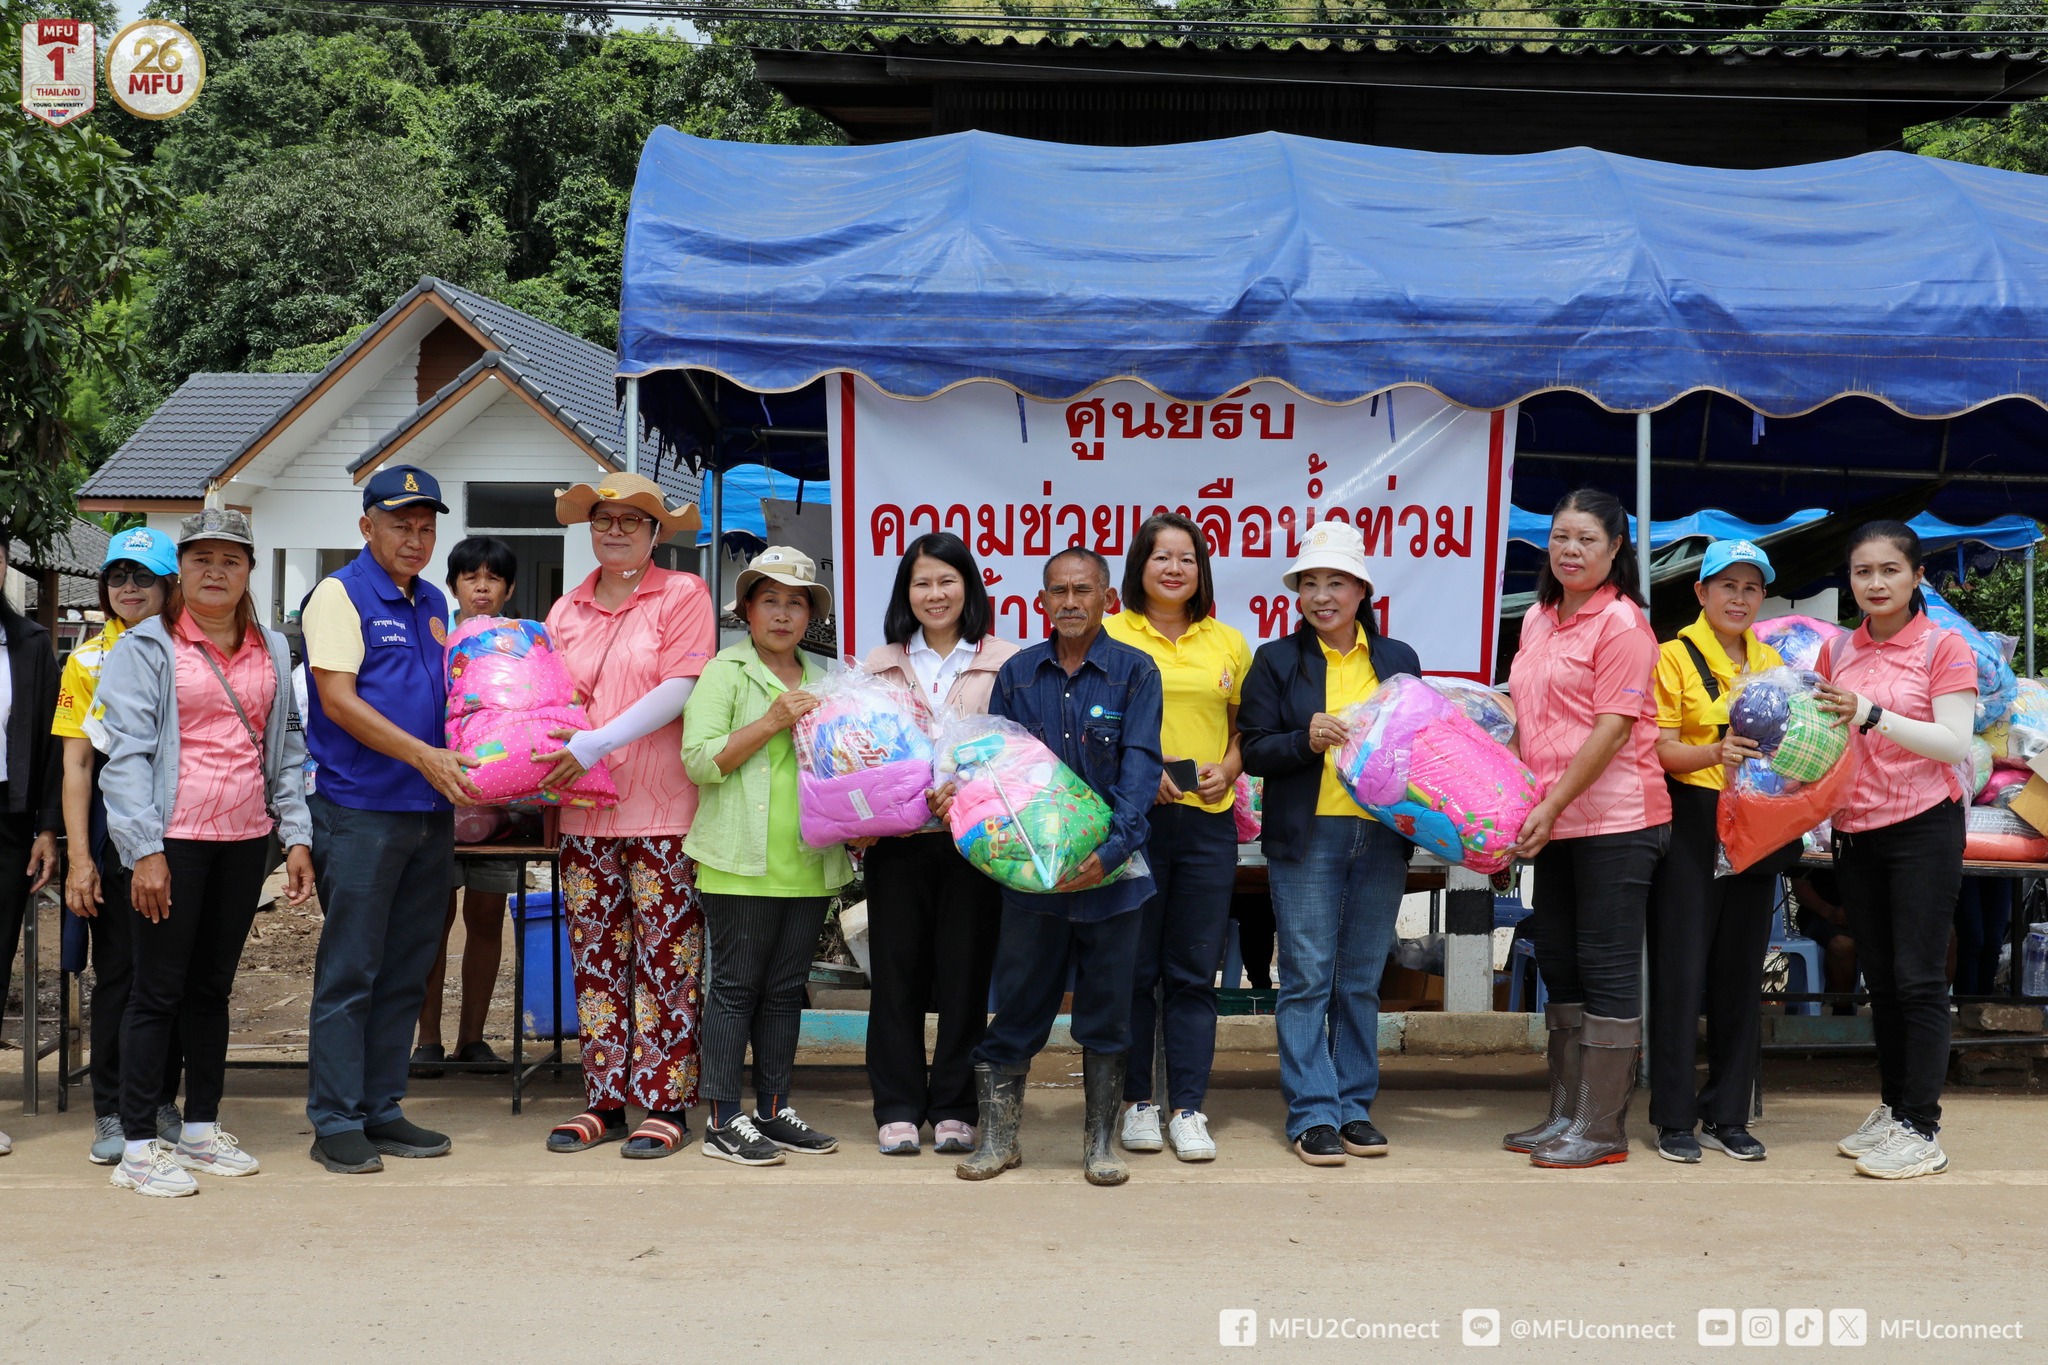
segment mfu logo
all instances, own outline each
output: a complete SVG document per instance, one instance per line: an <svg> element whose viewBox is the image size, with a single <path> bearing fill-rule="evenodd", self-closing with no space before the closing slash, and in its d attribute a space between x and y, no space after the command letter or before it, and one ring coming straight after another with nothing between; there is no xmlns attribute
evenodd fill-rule
<svg viewBox="0 0 2048 1365"><path fill-rule="evenodd" d="M34 19L22 26L21 108L54 127L60 127L93 110L96 86L94 75L95 30L94 25L69 18Z"/></svg>
<svg viewBox="0 0 2048 1365"><path fill-rule="evenodd" d="M1219 1344L1225 1346L1252 1346L1258 1343L1258 1322L1256 1310L1244 1309L1224 1309L1219 1311Z"/></svg>
<svg viewBox="0 0 2048 1365"><path fill-rule="evenodd" d="M160 120L180 115L196 101L205 78L205 57L194 35L177 24L157 19L142 19L123 28L108 47L105 59L105 74L110 94L123 109L141 119Z"/></svg>

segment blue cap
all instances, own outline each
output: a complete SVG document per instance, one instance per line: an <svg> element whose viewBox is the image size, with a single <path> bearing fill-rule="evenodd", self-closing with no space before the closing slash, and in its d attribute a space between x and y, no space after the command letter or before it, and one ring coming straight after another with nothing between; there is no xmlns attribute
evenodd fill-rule
<svg viewBox="0 0 2048 1365"><path fill-rule="evenodd" d="M1717 540L1709 544L1704 556L1699 576L1700 581L1705 581L1735 564L1750 564L1760 571L1765 585L1771 584L1775 578L1775 571L1766 553L1752 542L1745 540Z"/></svg>
<svg viewBox="0 0 2048 1365"><path fill-rule="evenodd" d="M365 512L373 507L391 510L417 505L431 505L437 512L447 514L450 510L441 499L439 486L433 476L417 466L396 464L379 470L365 483L363 505Z"/></svg>
<svg viewBox="0 0 2048 1365"><path fill-rule="evenodd" d="M163 578L179 572L175 543L166 534L148 527L137 527L111 535L102 566L102 571L119 561L132 561Z"/></svg>

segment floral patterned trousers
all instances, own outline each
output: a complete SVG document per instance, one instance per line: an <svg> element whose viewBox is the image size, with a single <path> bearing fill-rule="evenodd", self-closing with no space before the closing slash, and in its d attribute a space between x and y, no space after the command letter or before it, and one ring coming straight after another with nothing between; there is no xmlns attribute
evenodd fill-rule
<svg viewBox="0 0 2048 1365"><path fill-rule="evenodd" d="M681 852L681 836L619 838L564 836L560 856L561 884L566 903L587 1096L592 1108L618 1108L630 1101L651 1110L678 1111L697 1104L705 932L692 861Z"/></svg>

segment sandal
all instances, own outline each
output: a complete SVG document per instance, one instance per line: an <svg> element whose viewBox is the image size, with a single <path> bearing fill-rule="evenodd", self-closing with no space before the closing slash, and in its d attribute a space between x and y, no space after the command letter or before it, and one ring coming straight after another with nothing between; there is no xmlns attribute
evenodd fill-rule
<svg viewBox="0 0 2048 1365"><path fill-rule="evenodd" d="M546 1145L549 1151L563 1153L579 1152L604 1143L621 1140L626 1134L623 1110L598 1111L589 1110L553 1127L547 1136Z"/></svg>
<svg viewBox="0 0 2048 1365"><path fill-rule="evenodd" d="M650 1114L633 1132L622 1151L622 1156L631 1159L657 1159L666 1157L679 1150L688 1137L688 1127Z"/></svg>
<svg viewBox="0 0 2048 1365"><path fill-rule="evenodd" d="M421 1044L415 1048L409 1060L409 1078L436 1079L444 1077L445 1071L441 1064L448 1060L445 1048L440 1045Z"/></svg>

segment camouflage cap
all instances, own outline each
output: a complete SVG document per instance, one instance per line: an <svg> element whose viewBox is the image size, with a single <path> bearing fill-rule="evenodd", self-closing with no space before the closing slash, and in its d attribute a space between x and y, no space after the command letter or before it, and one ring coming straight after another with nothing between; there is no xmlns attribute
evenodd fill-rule
<svg viewBox="0 0 2048 1365"><path fill-rule="evenodd" d="M253 549L255 545L249 519L239 510L209 507L182 520L177 540L179 547L201 540L215 540L236 543Z"/></svg>

